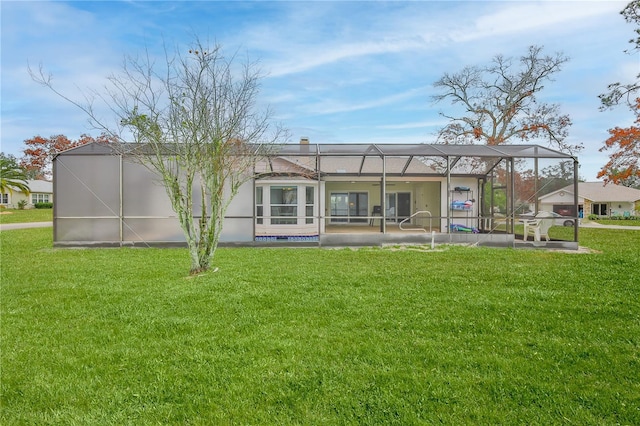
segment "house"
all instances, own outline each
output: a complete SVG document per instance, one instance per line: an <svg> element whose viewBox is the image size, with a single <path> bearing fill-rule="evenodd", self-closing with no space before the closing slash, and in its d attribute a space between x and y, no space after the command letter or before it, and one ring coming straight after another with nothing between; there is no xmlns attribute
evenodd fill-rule
<svg viewBox="0 0 640 426"><path fill-rule="evenodd" d="M640 208L640 190L610 183L606 185L602 182L578 182L578 210L580 218L592 214L603 217L608 216L627 216L639 214ZM574 191L573 184L565 187L538 198L539 210L553 211L564 216L573 216Z"/></svg>
<svg viewBox="0 0 640 426"><path fill-rule="evenodd" d="M517 165L572 161L577 168L577 159L567 154L534 145L487 146L483 145L391 144L310 144L306 138L299 143L270 146L265 158L256 166L251 179L242 186L226 212L219 244L253 246L283 244L325 246L369 245L460 241L491 245L514 245L517 224L513 172ZM162 185L157 176L125 154L117 152L109 145L92 143L60 153L53 159L54 187L57 201L54 205L54 246L184 245L184 236ZM497 199L506 200L499 221L494 220L495 207L492 203ZM577 231L572 241L548 242L565 247L577 247ZM507 197L494 197L494 191L502 191Z"/></svg>
<svg viewBox="0 0 640 426"><path fill-rule="evenodd" d="M7 208L16 208L20 205L21 201L25 201L25 208L33 208L36 203L53 203L53 184L51 181L39 180L27 180L26 182L29 189L30 190L26 193L16 190L8 189L6 193L0 194L0 203Z"/></svg>

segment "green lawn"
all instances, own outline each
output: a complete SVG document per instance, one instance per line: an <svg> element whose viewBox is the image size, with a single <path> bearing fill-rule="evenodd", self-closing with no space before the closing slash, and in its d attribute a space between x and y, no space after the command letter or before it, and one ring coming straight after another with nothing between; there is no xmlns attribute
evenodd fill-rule
<svg viewBox="0 0 640 426"><path fill-rule="evenodd" d="M52 249L51 228L1 231L1 339L0 424L120 425L299 424L577 424L581 425L640 424L640 231L581 229L581 244L599 252L588 254L446 246L433 251L377 249L219 249L216 263L220 271L188 279L188 254L184 249Z"/></svg>
<svg viewBox="0 0 640 426"><path fill-rule="evenodd" d="M640 226L640 220L616 219L599 219L595 221L595 222L606 225L632 226Z"/></svg>
<svg viewBox="0 0 640 426"><path fill-rule="evenodd" d="M2 209L0 212L0 223L14 223L37 222L41 222L52 221L53 215L53 209L27 209L23 210L15 209Z"/></svg>

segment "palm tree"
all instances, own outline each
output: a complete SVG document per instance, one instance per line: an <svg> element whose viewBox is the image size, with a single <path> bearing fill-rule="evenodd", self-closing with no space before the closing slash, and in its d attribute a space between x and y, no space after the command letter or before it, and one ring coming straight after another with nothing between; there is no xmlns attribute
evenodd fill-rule
<svg viewBox="0 0 640 426"><path fill-rule="evenodd" d="M8 190L12 191L15 190L25 193L25 194L29 192L29 188L27 182L27 177L25 172L14 164L13 162L6 158L0 158L0 193L3 193Z"/></svg>

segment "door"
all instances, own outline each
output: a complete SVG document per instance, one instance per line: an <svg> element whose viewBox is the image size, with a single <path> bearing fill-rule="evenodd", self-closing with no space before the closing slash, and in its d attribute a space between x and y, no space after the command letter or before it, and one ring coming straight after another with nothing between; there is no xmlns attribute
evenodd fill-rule
<svg viewBox="0 0 640 426"><path fill-rule="evenodd" d="M386 217L388 221L400 221L410 216L411 214L411 192L399 192L397 193L387 193L385 197L386 203Z"/></svg>
<svg viewBox="0 0 640 426"><path fill-rule="evenodd" d="M362 192L349 192L349 222L354 223L362 223L367 222L368 210L368 193ZM358 218L359 216L364 218Z"/></svg>
<svg viewBox="0 0 640 426"><path fill-rule="evenodd" d="M395 222L396 218L396 213L397 209L396 204L396 193L385 193L385 212L386 220Z"/></svg>
<svg viewBox="0 0 640 426"><path fill-rule="evenodd" d="M364 192L346 192L342 193L330 193L330 201L331 223L366 223L368 215L368 193Z"/></svg>
<svg viewBox="0 0 640 426"><path fill-rule="evenodd" d="M397 216L400 221L411 216L411 194L408 192L401 192L397 194Z"/></svg>
<svg viewBox="0 0 640 426"><path fill-rule="evenodd" d="M349 193L330 193L330 205L331 223L342 223L348 221L349 205Z"/></svg>

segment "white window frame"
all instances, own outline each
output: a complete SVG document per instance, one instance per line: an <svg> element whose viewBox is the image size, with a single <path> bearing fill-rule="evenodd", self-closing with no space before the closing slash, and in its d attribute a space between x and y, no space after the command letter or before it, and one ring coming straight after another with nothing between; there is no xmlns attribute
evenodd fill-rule
<svg viewBox="0 0 640 426"><path fill-rule="evenodd" d="M285 239L291 237L298 238L313 237L317 238L320 231L318 218L320 209L319 199L320 187L315 181L299 180L264 180L257 182L255 188L254 216L255 237L260 238L266 237L270 238ZM274 193L273 201L279 201L276 203L272 203L272 189L277 187L296 188L297 193L295 197L285 200L282 194ZM277 209L286 207L288 211L283 212ZM259 215L261 206L262 216ZM262 191L262 199L259 198ZM283 205L280 201L286 201Z"/></svg>
<svg viewBox="0 0 640 426"><path fill-rule="evenodd" d="M272 225L298 225L298 215L299 185L269 185L269 192L270 197L269 201L270 223ZM274 203L272 199L275 191L279 190L282 191L282 203Z"/></svg>
<svg viewBox="0 0 640 426"><path fill-rule="evenodd" d="M33 193L31 194L32 204L41 203L49 203L49 194L41 193Z"/></svg>

